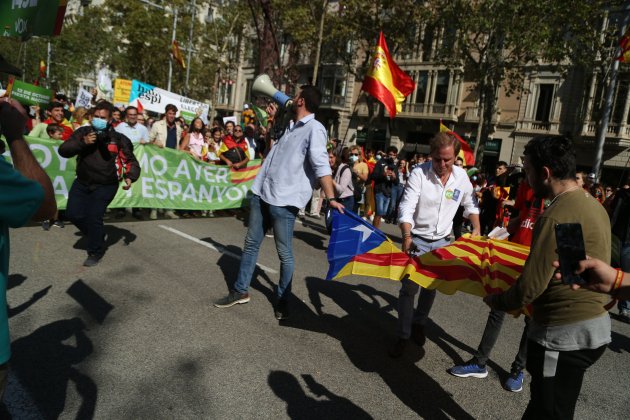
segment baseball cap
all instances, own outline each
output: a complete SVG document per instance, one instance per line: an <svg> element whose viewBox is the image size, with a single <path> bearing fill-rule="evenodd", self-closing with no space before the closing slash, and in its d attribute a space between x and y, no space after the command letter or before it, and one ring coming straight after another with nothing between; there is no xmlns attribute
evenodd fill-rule
<svg viewBox="0 0 630 420"><path fill-rule="evenodd" d="M2 55L0 55L0 73L5 73L17 76L21 76L22 73L21 70L16 67L12 65L7 61L6 61Z"/></svg>

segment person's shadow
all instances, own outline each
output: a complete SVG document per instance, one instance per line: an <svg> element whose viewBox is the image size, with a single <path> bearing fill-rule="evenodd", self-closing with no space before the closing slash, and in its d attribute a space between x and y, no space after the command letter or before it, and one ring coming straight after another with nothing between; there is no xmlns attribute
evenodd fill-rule
<svg viewBox="0 0 630 420"><path fill-rule="evenodd" d="M19 314L23 312L29 308L34 304L45 296L52 287L52 285L50 285L33 294L30 299L15 307L10 307L7 303L7 309L8 317L10 318ZM12 289L21 285L21 284L28 278L20 274L12 274L8 276L7 289L8 290Z"/></svg>
<svg viewBox="0 0 630 420"><path fill-rule="evenodd" d="M351 362L363 372L376 372L388 386L394 395L422 418L441 419L451 418L464 419L473 418L454 401L451 394L446 391L432 377L416 366L416 362L424 357L424 350L414 345L409 345L406 352L400 359L392 359L387 356L387 351L394 341L391 332L395 330L396 320L394 315L397 302L397 298L366 285L351 285L340 282L323 280L313 277L307 277L306 282L311 302L315 309L315 313L298 299L293 300L292 318L280 323L284 326L325 333L339 341ZM328 297L346 313L343 317L326 313L321 295ZM464 348L469 349L453 337L448 336L443 330L439 330L440 339L457 344ZM437 338L435 332L431 331L429 337Z"/></svg>
<svg viewBox="0 0 630 420"><path fill-rule="evenodd" d="M40 412L44 414L46 418L57 419L64 409L67 385L69 381L73 382L77 392L83 400L75 417L79 419L93 418L97 399L97 386L91 378L78 370L74 365L81 363L94 351L91 341L84 333L86 327L81 319L77 318L56 321L39 328L29 335L13 342L10 369L19 379L21 384L25 387L36 404ZM76 344L66 344L69 339Z"/></svg>
<svg viewBox="0 0 630 420"><path fill-rule="evenodd" d="M317 383L311 375L301 375L311 393L319 397L323 397L326 399L320 400L309 397L303 389L297 378L287 372L281 371L272 371L268 377L268 383L270 387L277 396L287 402L287 413L289 418L294 419L372 419L370 415L347 399L334 394L321 384Z"/></svg>
<svg viewBox="0 0 630 420"><path fill-rule="evenodd" d="M118 243L122 239L124 245L129 245L137 239L137 235L126 229L120 228L116 226L107 224L104 229L106 237L105 238L105 253L108 248ZM80 237L72 248L82 250L87 250L88 242L88 238L86 235L82 235L80 231L76 233Z"/></svg>

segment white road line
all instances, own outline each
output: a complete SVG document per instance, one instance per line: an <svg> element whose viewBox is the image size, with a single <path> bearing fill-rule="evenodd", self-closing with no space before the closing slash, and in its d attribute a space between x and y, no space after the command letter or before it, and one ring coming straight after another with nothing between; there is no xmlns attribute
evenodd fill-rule
<svg viewBox="0 0 630 420"><path fill-rule="evenodd" d="M208 248L214 251L218 252L236 259L240 261L242 257L228 250L221 246L218 248L210 243L201 240L193 236L187 234L171 227L163 225L158 225L159 227L164 229L186 239L190 240L198 244ZM277 274L278 271L258 263L257 262L257 267L269 274Z"/></svg>

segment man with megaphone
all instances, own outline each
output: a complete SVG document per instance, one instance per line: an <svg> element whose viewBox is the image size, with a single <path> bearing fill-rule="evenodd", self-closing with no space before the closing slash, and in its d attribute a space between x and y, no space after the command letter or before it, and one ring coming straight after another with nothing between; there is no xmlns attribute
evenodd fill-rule
<svg viewBox="0 0 630 420"><path fill-rule="evenodd" d="M333 185L326 147L327 139L326 128L316 120L314 114L318 109L321 102L321 93L315 86L305 85L300 88L289 107L293 117L291 122L279 139L272 147L261 167L252 187L253 195L250 202L250 213L248 230L246 236L238 276L229 294L213 304L220 309L249 302L250 298L248 291L256 265L259 249L268 227L273 227L276 248L281 262L280 278L276 294L275 315L278 320L285 319L289 316L288 300L291 293L291 285L294 266L292 239L295 220L300 208L304 208L311 197L314 186L318 179L328 199L330 207L343 213L344 206L336 200ZM276 116L277 108L273 103L266 108L271 121ZM273 93L269 95L283 106L287 104L286 100L279 101Z"/></svg>

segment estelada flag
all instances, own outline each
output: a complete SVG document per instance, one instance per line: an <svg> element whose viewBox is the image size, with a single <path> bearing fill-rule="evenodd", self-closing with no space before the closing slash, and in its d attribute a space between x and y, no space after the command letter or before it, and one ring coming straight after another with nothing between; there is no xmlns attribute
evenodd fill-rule
<svg viewBox="0 0 630 420"><path fill-rule="evenodd" d="M186 67L185 61L182 53L178 43L176 40L173 40L171 54L172 52L173 57L182 68L183 69L187 68Z"/></svg>
<svg viewBox="0 0 630 420"><path fill-rule="evenodd" d="M468 143L458 135L458 134L451 130L440 121L440 132L444 132L449 134L455 137L460 143L461 147L458 156L460 158L463 160L465 166L473 166L475 162L475 157L473 151Z"/></svg>
<svg viewBox="0 0 630 420"><path fill-rule="evenodd" d="M328 249L329 270L326 279L338 279L352 274L376 277L398 281L407 278L425 288L434 289L446 294L453 294L460 291L482 297L507 290L514 284L520 275L529 253L529 247L511 242L466 235L449 245L417 257L411 257L399 250L387 236L352 212L345 210L343 214L333 211L333 228Z"/></svg>
<svg viewBox="0 0 630 420"><path fill-rule="evenodd" d="M619 46L621 50L620 55L615 59L621 62L630 62L630 26L628 28L623 36L620 40Z"/></svg>
<svg viewBox="0 0 630 420"><path fill-rule="evenodd" d="M391 118L395 117L396 113L402 110L402 104L407 96L415 89L415 84L412 78L402 71L393 60L390 55L383 33L380 31L379 40L374 52L371 65L363 81L361 89L380 101L386 108Z"/></svg>

